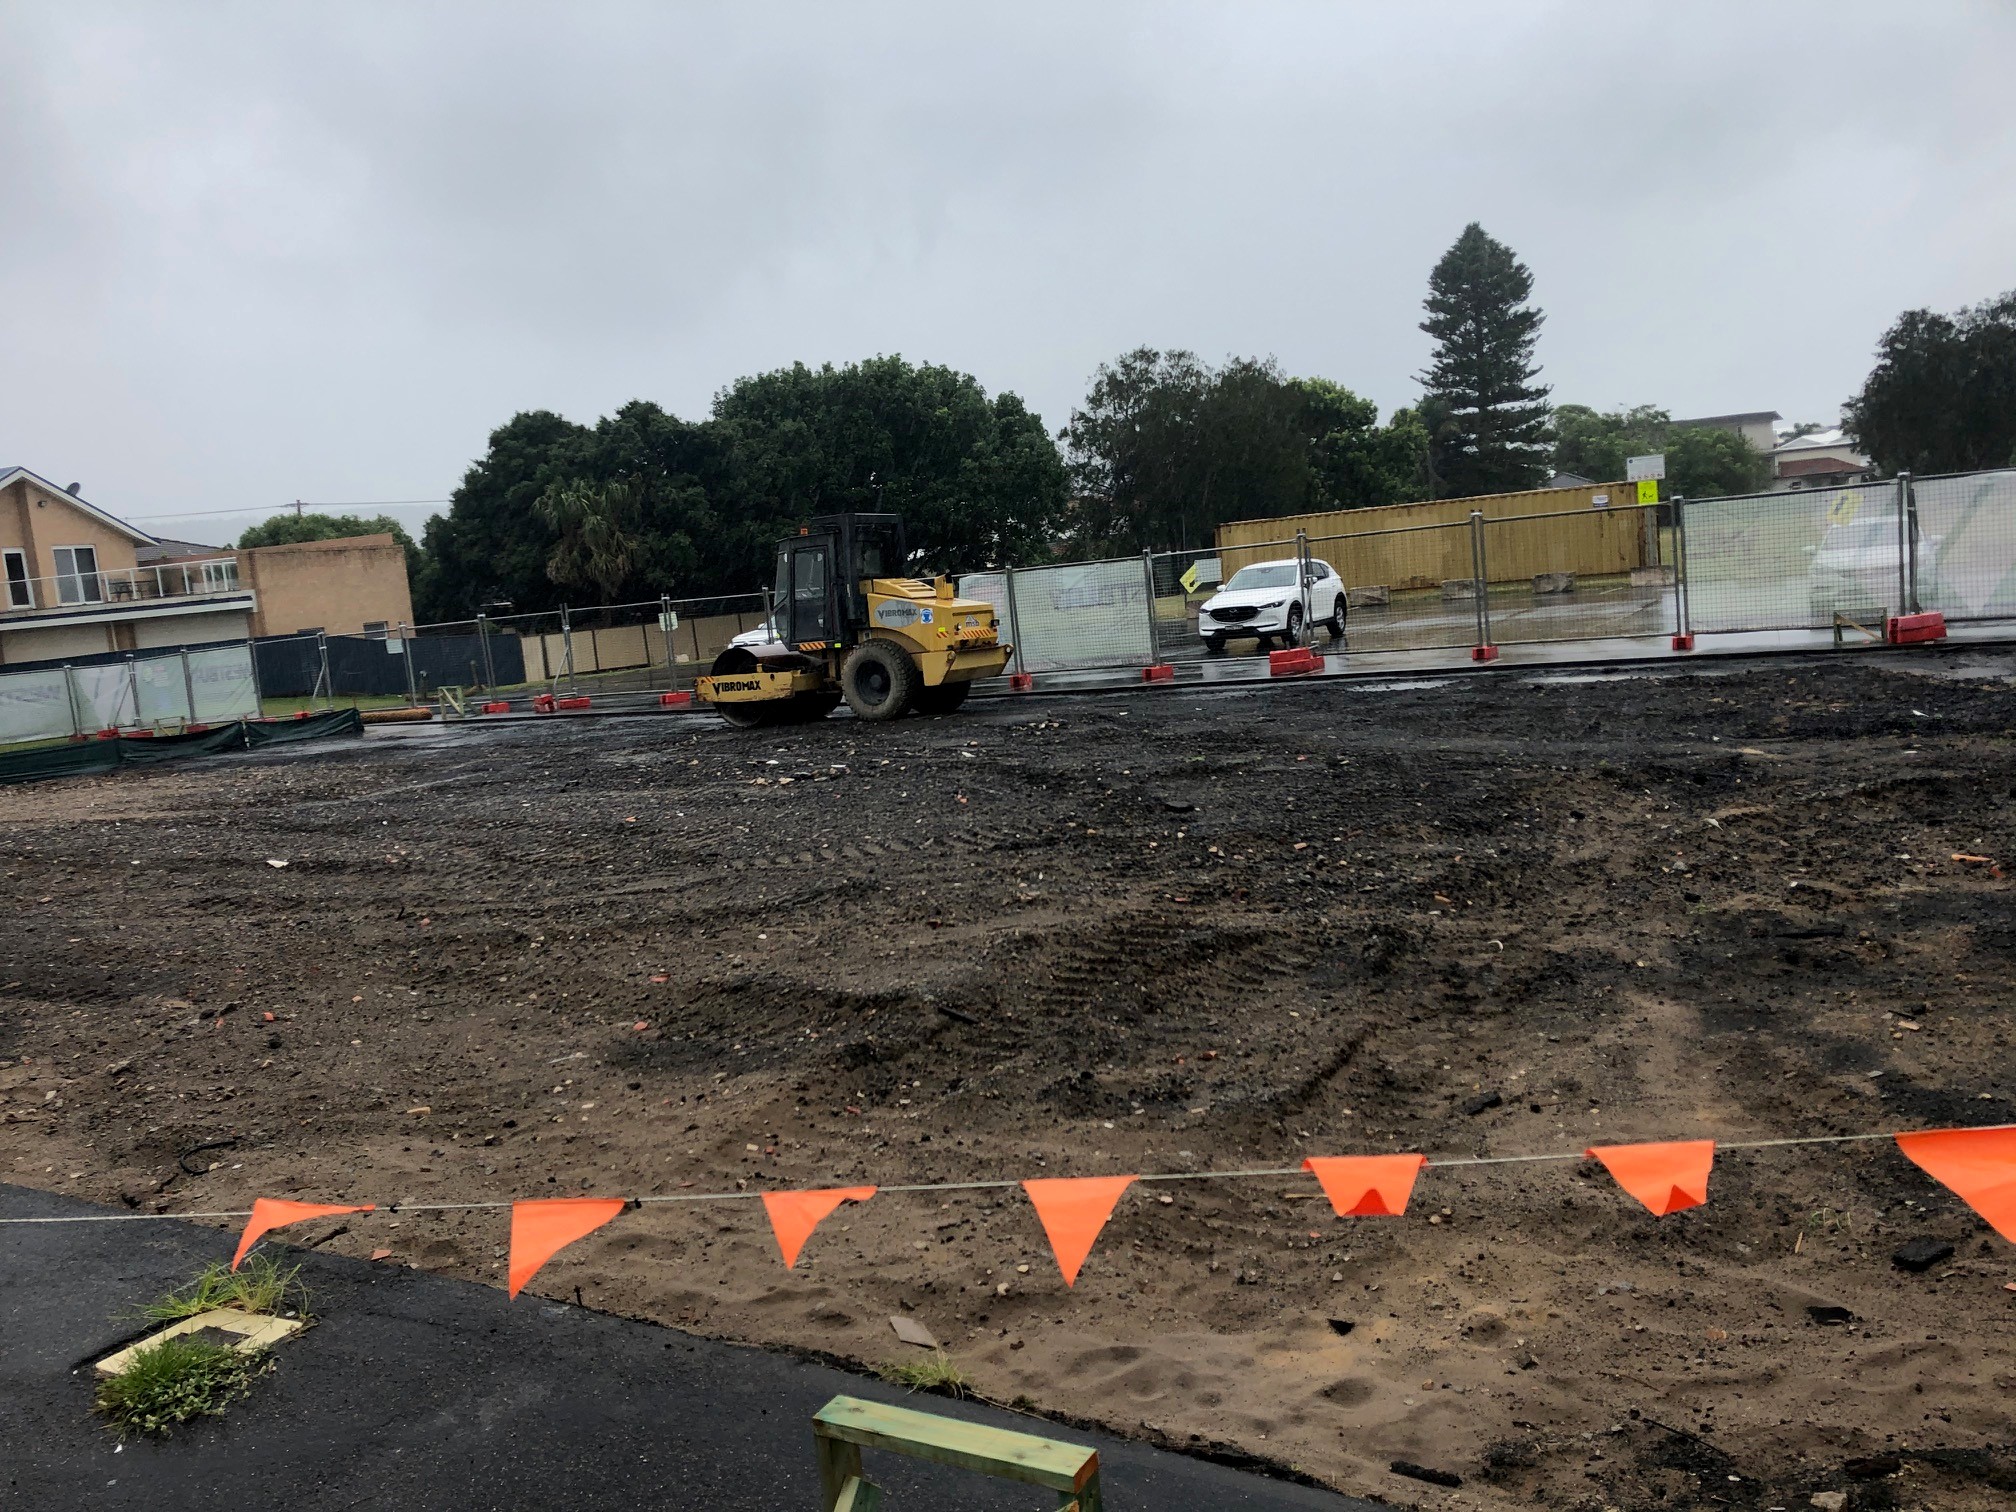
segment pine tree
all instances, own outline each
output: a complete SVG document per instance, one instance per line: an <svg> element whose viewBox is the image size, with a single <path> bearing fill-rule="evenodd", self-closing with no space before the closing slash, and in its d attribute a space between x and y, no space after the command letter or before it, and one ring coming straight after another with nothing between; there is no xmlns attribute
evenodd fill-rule
<svg viewBox="0 0 2016 1512"><path fill-rule="evenodd" d="M1422 327L1438 344L1428 371L1419 377L1427 393L1423 409L1440 419L1431 431L1433 453L1429 466L1437 497L1460 497L1536 487L1547 475L1548 388L1532 382L1539 370L1532 359L1543 312L1526 304L1532 288L1532 274L1509 249L1472 222L1433 269Z"/></svg>

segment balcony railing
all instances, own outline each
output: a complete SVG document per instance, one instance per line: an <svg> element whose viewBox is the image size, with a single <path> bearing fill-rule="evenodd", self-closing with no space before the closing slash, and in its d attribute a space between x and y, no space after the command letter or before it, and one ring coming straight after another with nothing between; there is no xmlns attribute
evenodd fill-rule
<svg viewBox="0 0 2016 1512"><path fill-rule="evenodd" d="M111 609L147 601L214 598L247 592L239 580L235 557L141 567L71 573L35 578L9 576L0 587L0 617L68 613L101 608Z"/></svg>

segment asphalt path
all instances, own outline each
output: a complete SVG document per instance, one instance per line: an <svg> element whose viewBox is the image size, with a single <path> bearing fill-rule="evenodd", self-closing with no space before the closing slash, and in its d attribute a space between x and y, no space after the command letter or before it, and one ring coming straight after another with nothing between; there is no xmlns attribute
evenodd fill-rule
<svg viewBox="0 0 2016 1512"><path fill-rule="evenodd" d="M389 1509L710 1509L714 1512L813 1512L819 1505L810 1415L837 1393L889 1401L1099 1448L1108 1512L1211 1508L1243 1512L1384 1512L1378 1506L1215 1463L942 1397L910 1397L882 1383L787 1355L705 1340L670 1329L409 1270L298 1250L317 1325L275 1351L278 1367L224 1417L195 1423L166 1440L119 1440L91 1413L92 1363L135 1335L131 1310L232 1252L234 1236L192 1223L129 1221L0 1226L0 1507L59 1509ZM1034 1509L1050 1494L869 1450L866 1466L896 1512L905 1508ZM105 1213L111 1209L0 1184L0 1218Z"/></svg>

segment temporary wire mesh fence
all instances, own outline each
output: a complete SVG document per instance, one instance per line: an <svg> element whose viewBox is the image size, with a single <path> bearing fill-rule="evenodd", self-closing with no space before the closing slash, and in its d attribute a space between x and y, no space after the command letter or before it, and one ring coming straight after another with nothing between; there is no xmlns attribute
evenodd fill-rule
<svg viewBox="0 0 2016 1512"><path fill-rule="evenodd" d="M1677 572L1663 562L1658 505L1632 505L1594 510L1478 521L1488 585L1488 619L1491 643L1506 644L1652 637L1680 633Z"/></svg>
<svg viewBox="0 0 2016 1512"><path fill-rule="evenodd" d="M1133 557L966 575L957 581L958 594L992 604L1015 649L1009 670L1030 673L1147 665L1156 659L1148 558Z"/></svg>
<svg viewBox="0 0 2016 1512"><path fill-rule="evenodd" d="M250 643L237 643L110 655L76 663L0 672L0 745L84 738L107 731L166 733L258 715L261 709Z"/></svg>
<svg viewBox="0 0 2016 1512"><path fill-rule="evenodd" d="M1912 607L1945 612L1949 620L1962 621L2016 617L2016 468L1992 472L1913 479L1907 499L1917 521L1914 570L1918 603Z"/></svg>

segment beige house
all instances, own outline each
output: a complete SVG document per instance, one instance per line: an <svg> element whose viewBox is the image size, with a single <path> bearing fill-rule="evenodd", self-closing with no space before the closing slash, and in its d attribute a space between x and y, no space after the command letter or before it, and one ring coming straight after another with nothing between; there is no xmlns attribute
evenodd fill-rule
<svg viewBox="0 0 2016 1512"><path fill-rule="evenodd" d="M105 653L245 638L256 604L253 592L240 583L234 553L141 568L136 555L153 538L78 496L21 467L0 470L0 664L57 660Z"/></svg>
<svg viewBox="0 0 2016 1512"><path fill-rule="evenodd" d="M193 548L182 542L171 556L152 537L83 499L74 485L66 490L18 466L0 470L0 664L64 660L102 654L320 630L343 635L397 634L413 615L404 551L390 534L243 550Z"/></svg>

